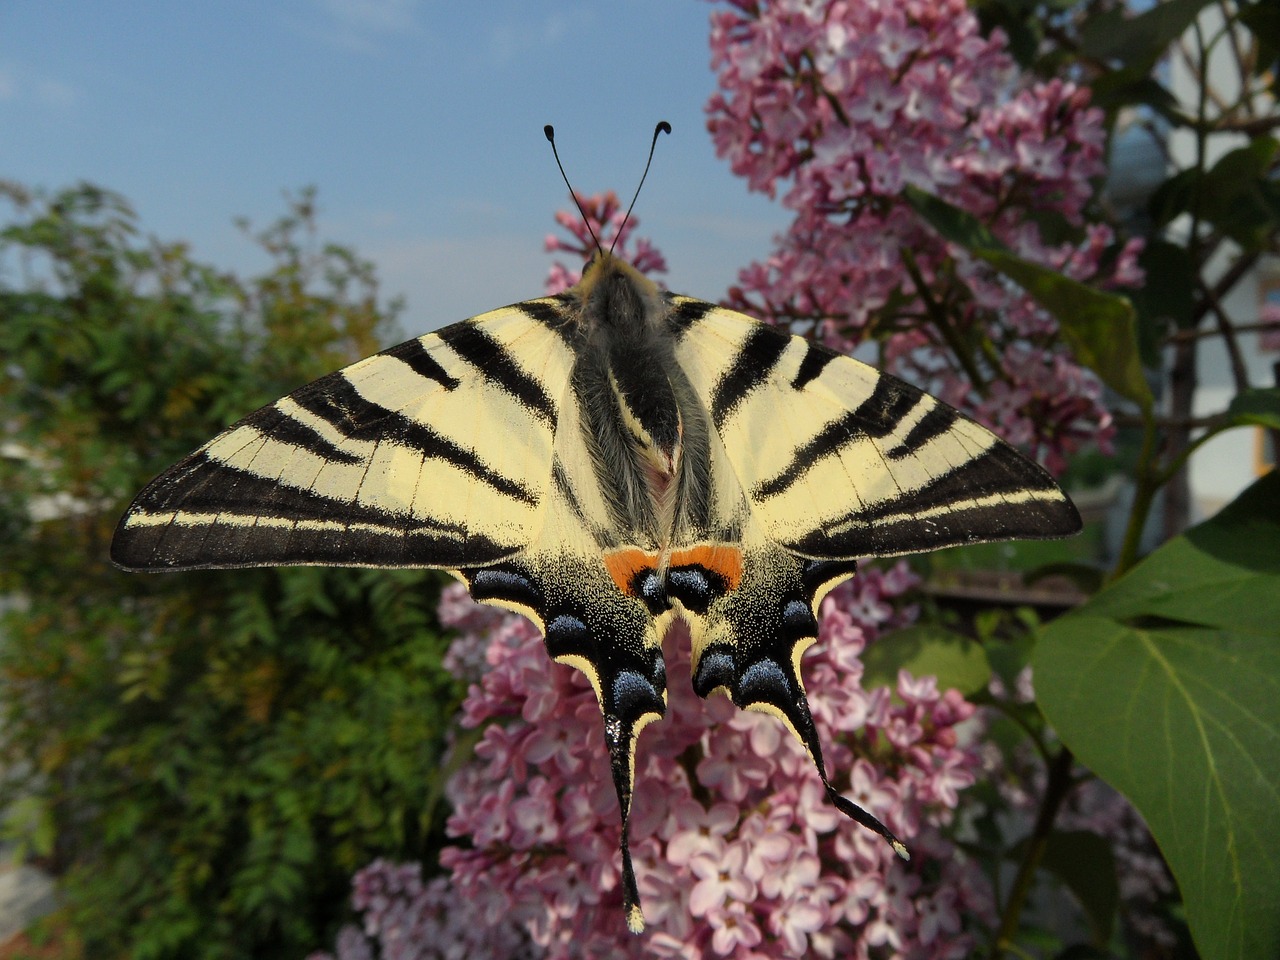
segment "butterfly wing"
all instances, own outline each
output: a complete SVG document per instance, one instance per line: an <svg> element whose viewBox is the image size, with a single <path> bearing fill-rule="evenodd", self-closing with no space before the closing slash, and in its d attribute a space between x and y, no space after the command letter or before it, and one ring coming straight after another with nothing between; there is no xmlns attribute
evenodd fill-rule
<svg viewBox="0 0 1280 960"><path fill-rule="evenodd" d="M733 311L712 307L681 331L676 355L707 407L733 469L767 537L799 555L827 559L897 555L994 540L1062 537L1080 531L1079 515L1049 473L984 428L936 398L888 374L802 338L790 336Z"/></svg>
<svg viewBox="0 0 1280 960"><path fill-rule="evenodd" d="M628 842L628 824L633 786L635 745L642 728L665 713L666 688L661 639L674 615L664 597L642 583L656 584L652 562L628 565L611 558L645 556L640 550L609 547L616 539L611 530L608 504L581 422L578 403L564 403L555 442L551 485L546 496L546 519L535 540L519 556L488 566L459 571L475 599L511 609L529 617L542 631L550 657L583 671L594 689L603 716L605 737L622 818L621 850L624 905L628 926L639 933L644 925Z"/></svg>
<svg viewBox="0 0 1280 960"><path fill-rule="evenodd" d="M295 564L446 568L493 562L521 551L537 534L551 481L552 450L560 401L552 385L567 383L574 356L542 300L501 309L407 342L316 381L244 418L149 484L123 516L112 543L112 560L127 570L157 570Z"/></svg>
<svg viewBox="0 0 1280 960"><path fill-rule="evenodd" d="M543 631L551 657L582 670L597 693L622 814L624 896L632 929L643 927L626 835L634 774L634 746L641 728L664 713L666 692L660 640L674 613L659 594L631 588L646 575L655 584L653 564L640 550L616 550L625 560L608 564L601 554L620 545L573 385L578 315L571 302L549 298L507 307L402 344L314 382L244 418L147 486L124 515L112 543L112 559L127 570L165 570L293 564L447 568L465 581L475 599L524 613Z"/></svg>
<svg viewBox="0 0 1280 960"><path fill-rule="evenodd" d="M694 687L701 696L725 691L739 707L770 713L782 719L810 752L831 800L845 813L882 835L905 857L905 848L872 816L839 794L827 779L816 732L804 693L799 661L817 637L819 604L833 586L853 575L858 557L895 555L993 539L1064 537L1080 529L1079 515L1049 474L985 429L919 389L802 338L790 336L737 313L696 300L675 297L670 324L677 339L676 360L709 415L710 457L723 529L736 531L741 575L735 582L704 564L672 569L671 592L691 626Z"/></svg>

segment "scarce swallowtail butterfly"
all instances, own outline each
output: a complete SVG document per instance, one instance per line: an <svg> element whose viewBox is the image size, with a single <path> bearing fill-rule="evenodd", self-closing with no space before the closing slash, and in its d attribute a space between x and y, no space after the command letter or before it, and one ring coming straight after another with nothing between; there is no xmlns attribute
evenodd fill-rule
<svg viewBox="0 0 1280 960"><path fill-rule="evenodd" d="M637 736L666 706L663 634L677 617L689 625L695 691L727 694L738 707L775 714L808 750L833 804L907 856L906 848L876 818L840 794L828 781L801 677L801 655L817 639L817 607L833 586L854 575L857 560L986 541L1067 536L1081 529L1077 511L1048 473L990 432L923 391L848 357L709 302L665 292L630 265L602 249L570 290L494 310L401 344L327 376L245 417L153 481L133 502L115 532L110 557L126 570L157 571L299 564L446 569L465 583L475 599L519 612L539 626L551 658L582 670L598 697L622 821L623 898L628 926L638 933L644 924L627 844Z"/></svg>

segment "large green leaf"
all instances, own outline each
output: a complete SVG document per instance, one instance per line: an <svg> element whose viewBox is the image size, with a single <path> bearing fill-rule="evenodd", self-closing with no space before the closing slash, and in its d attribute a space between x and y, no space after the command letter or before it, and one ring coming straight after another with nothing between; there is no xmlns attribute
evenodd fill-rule
<svg viewBox="0 0 1280 960"><path fill-rule="evenodd" d="M1039 702L1050 722L1081 761L1125 794L1145 817L1180 886L1193 936L1203 957L1248 960L1280 956L1280 849L1275 828L1280 811L1280 472L1261 478L1220 514L1168 543L1088 603L1044 628L1033 657Z"/></svg>
<svg viewBox="0 0 1280 960"><path fill-rule="evenodd" d="M1205 175L1202 181L1200 205L1202 216L1218 227L1247 250L1265 249L1276 232L1280 214L1276 206L1276 190L1272 173L1280 143L1275 137L1258 136L1246 144L1223 155Z"/></svg>
<svg viewBox="0 0 1280 960"><path fill-rule="evenodd" d="M1136 329L1136 318L1132 305L1123 297L1097 290L1053 270L1016 256L976 218L943 200L909 185L904 191L905 198L922 217L947 240L960 245L1013 280L1059 321L1061 333L1079 360L1118 393L1149 410L1153 399L1141 365Z"/></svg>

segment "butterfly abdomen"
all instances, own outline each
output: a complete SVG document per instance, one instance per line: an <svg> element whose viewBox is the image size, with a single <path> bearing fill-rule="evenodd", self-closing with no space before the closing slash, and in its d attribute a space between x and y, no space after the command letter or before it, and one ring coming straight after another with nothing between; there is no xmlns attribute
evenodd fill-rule
<svg viewBox="0 0 1280 960"><path fill-rule="evenodd" d="M629 265L603 254L586 267L583 280L575 288L582 348L574 370L574 389L584 411L584 438L599 466L604 496L611 505L617 527L630 533L623 541L647 549L667 550L683 539L677 532L693 526L702 531L709 511L706 478L710 470L705 413L675 356L667 318L671 305L654 284Z"/></svg>

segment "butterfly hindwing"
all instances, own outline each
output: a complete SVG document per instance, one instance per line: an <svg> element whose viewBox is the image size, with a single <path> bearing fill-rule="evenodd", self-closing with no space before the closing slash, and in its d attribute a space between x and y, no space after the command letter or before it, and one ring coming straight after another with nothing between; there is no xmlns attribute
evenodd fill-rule
<svg viewBox="0 0 1280 960"><path fill-rule="evenodd" d="M575 357L557 329L547 301L535 301L487 314L404 343L314 382L245 418L152 482L125 513L112 544L112 559L125 569L177 569L275 564L332 564L401 567L450 567L491 562L518 552L535 536L548 487L555 427L561 399L554 386L566 382Z"/></svg>

